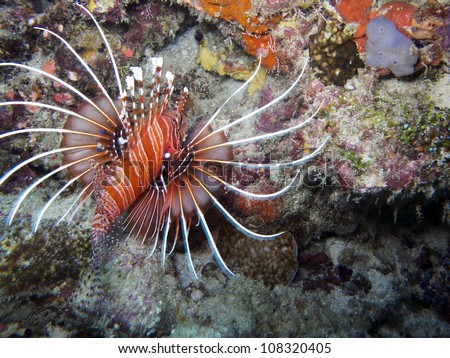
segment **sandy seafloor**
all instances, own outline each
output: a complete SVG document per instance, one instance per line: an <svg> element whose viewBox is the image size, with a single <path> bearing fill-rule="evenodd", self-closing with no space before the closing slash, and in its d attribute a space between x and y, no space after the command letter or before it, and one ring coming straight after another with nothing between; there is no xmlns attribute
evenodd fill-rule
<svg viewBox="0 0 450 358"><path fill-rule="evenodd" d="M302 134L235 148L235 158L240 161L287 160L307 154L307 148L316 148L328 135L332 136L320 157L303 168L303 185L296 186L277 201L252 208L255 203L245 204L228 193L220 200L236 218L254 230L266 232L287 231L285 239L267 245L237 235L213 209L208 213L211 229L236 277L226 277L215 263L199 227L191 229L192 253L199 282L188 271L182 246L176 248L161 270L159 250L149 259L147 246L128 239L118 223L111 233L111 243L106 245L107 257L93 273L90 263L90 227L95 203L91 202L70 221L54 226L79 193L74 187L53 203L36 234L32 224L40 209L67 179L67 174L58 174L33 190L11 225L6 224L11 208L32 181L56 168L61 159L58 155L29 165L2 186L0 194L1 235L0 240L0 337L421 337L450 337L450 214L448 184L449 70L447 56L439 66L406 78L378 77L370 69L362 68L348 82L349 86L323 85L309 65L300 84L267 116L249 120L226 133L233 140L292 126L313 113L325 98L325 107ZM195 127L203 115L210 116L243 82L205 69L200 65L199 32L207 40L213 53L224 45L232 48L226 55L246 69L255 63L231 37L224 36L214 24L176 4L176 8L164 8L165 13L173 12L173 32L168 32L160 18L148 18L162 23L161 40L155 34L154 47L141 48L129 59L119 56L120 70L126 72L127 61L148 69L150 56L163 56L165 69L175 73L175 93L187 85L194 105L189 114L190 126ZM26 63L39 68L56 57L56 76L70 76L71 61L67 60L57 40L30 35L25 19L33 19L41 26L53 26L68 18L87 23L64 3L59 15L44 12L53 6L42 0L38 9L17 1L0 5L18 20L10 32L11 18L0 17L1 41L17 51L1 52L2 61ZM307 59L307 50L289 74L267 73L251 94L245 90L225 107L214 123L216 129L268 102L289 87ZM3 100L30 98L38 92L37 100L55 104L55 86L24 71L2 70L0 88ZM0 167L2 172L33 154L59 147L59 138L51 135L35 135L0 142ZM47 111L19 110L1 106L1 132L20 128L64 125L64 116ZM76 21L64 24L67 41L76 43L86 56L87 31L96 31L92 26L80 28ZM429 118L434 110L433 122L421 121L419 132L428 133L431 125L445 136L434 135L428 142L398 128L417 125L417 118ZM249 188L266 192L273 190L267 177L258 176ZM123 41L125 30L109 18L104 25L110 37L118 30ZM109 71L91 53L94 70ZM80 74L72 83L92 92ZM24 36L25 47L17 46L18 36ZM108 87L114 88L112 77L107 78ZM275 170L270 179L281 179ZM419 146L436 149L423 151ZM282 110L289 106L289 116Z"/></svg>

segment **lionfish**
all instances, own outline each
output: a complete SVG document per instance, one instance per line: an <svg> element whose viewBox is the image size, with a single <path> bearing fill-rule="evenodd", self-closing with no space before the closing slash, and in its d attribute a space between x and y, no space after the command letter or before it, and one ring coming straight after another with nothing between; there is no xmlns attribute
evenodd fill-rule
<svg viewBox="0 0 450 358"><path fill-rule="evenodd" d="M307 156L287 162L272 164L239 162L233 160L233 147L287 135L310 123L315 117L320 107L306 120L292 127L278 131L230 141L224 131L255 116L286 97L299 82L306 67L306 63L298 77L286 91L269 103L218 129L213 129L212 124L226 104L252 81L260 67L260 61L252 76L235 91L216 111L199 130L187 135L186 103L189 93L187 87L182 91L175 104L171 106L171 99L174 88L174 75L168 71L165 75L165 84L161 85L162 58L152 58L149 88L144 92L143 70L139 67L130 67L131 75L125 77L124 89L112 50L101 27L92 14L82 4L73 2L92 19L104 43L117 83L117 98L113 99L100 80L86 62L66 40L53 31L39 27L34 28L59 39L84 68L98 87L101 94L92 99L64 80L34 67L17 63L0 63L0 67L13 67L36 73L58 83L83 100L75 111L48 103L25 101L0 102L0 106L31 105L63 113L68 116L64 128L26 128L0 134L0 139L18 135L40 132L62 134L62 140L59 148L35 155L13 167L0 178L0 185L23 167L36 160L58 153L63 155L62 164L34 182L22 193L11 211L8 221L10 226L19 209L32 190L49 178L64 170L69 172L70 180L49 199L38 215L34 225L36 232L44 215L54 201L75 182L81 181L81 190L57 224L80 209L92 197L96 202L92 226L92 240L94 249L105 241L112 226L122 215L126 214L123 229L130 232L127 236L150 242L150 256L159 245L162 265L173 250L181 231L188 266L194 277L198 279L190 252L189 231L193 219L200 223L215 259L223 271L229 275L234 275L221 257L205 217L205 211L214 205L234 227L249 237L265 240L275 238L284 233L260 234L247 228L236 220L218 199L224 189L253 199L266 200L274 199L288 191L298 179L301 165L318 154L324 146L328 138L323 141L319 147ZM294 176L284 188L270 194L252 193L239 188L226 180L226 170L228 166L262 169L294 168ZM176 232L170 246L169 229ZM217 170L222 165L225 169Z"/></svg>

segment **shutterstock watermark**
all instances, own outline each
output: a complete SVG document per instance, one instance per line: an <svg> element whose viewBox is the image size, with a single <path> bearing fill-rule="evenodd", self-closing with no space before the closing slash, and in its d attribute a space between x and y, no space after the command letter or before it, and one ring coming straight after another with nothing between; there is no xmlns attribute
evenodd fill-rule
<svg viewBox="0 0 450 358"><path fill-rule="evenodd" d="M275 190L287 186L298 187L350 186L352 172L348 164L336 161L332 151L327 151L299 165L292 165L292 162L275 160L263 163L233 162L197 162L193 159L181 161L174 159L166 159L161 162L149 161L145 163L139 160L123 162L119 165L111 162L99 170L98 180L102 186L113 186L120 185L127 186L136 185L142 188L153 186L163 187L169 184L183 187L187 179L190 185L197 186L203 185L213 191L226 185L231 185L241 188L250 187L263 182L265 188Z"/></svg>

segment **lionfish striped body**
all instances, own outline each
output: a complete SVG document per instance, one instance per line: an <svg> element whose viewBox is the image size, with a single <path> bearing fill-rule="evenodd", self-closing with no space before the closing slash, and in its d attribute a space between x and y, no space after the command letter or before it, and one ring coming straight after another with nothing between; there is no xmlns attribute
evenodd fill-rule
<svg viewBox="0 0 450 358"><path fill-rule="evenodd" d="M63 80L33 67L14 63L2 63L0 66L12 66L35 72L61 84L85 101L74 111L48 104L23 101L1 102L0 106L29 104L65 113L69 116L63 129L31 128L1 134L0 139L18 134L37 132L53 132L62 133L63 137L60 148L39 154L15 166L0 178L0 185L21 168L34 160L56 153L62 153L64 157L62 165L36 181L23 192L11 213L9 223L13 220L20 206L34 188L53 175L67 168L71 178L55 195L50 198L39 214L35 226L36 231L46 211L58 196L76 181L81 181L82 187L79 195L60 220L75 212L92 196L96 201L92 230L94 246L106 240L110 227L127 211L124 229L129 231L129 236L150 243L150 254L160 245L162 265L168 252L172 252L177 238L181 232L189 268L197 279L189 248L188 235L191 222L195 217L201 225L215 258L225 273L233 274L221 258L203 213L213 204L238 230L249 236L258 239L273 239L281 234L264 235L251 231L238 222L217 199L225 187L239 194L262 200L272 199L285 193L298 178L300 165L320 152L326 140L313 152L305 157L276 165L277 168L286 167L296 168L291 184L272 194L260 194L250 193L236 187L226 181L226 167L236 165L254 168L273 168L273 164L242 163L233 161L233 146L289 134L307 124L315 117L317 111L305 121L293 127L276 132L230 141L226 137L225 130L255 115L284 98L300 80L302 73L287 91L266 105L240 118L217 130L213 130L211 124L225 104L237 93L248 85L259 69L221 106L200 130L187 136L185 106L189 91L184 89L173 108L170 103L173 90L174 75L167 71L165 85L161 85L162 59L153 57L150 76L149 98L145 98L142 68L131 67L132 75L125 78L126 89L123 89L113 55L105 36L92 14L80 4L75 4L92 18L107 48L117 81L119 99L113 100L94 73L71 45L54 32L40 28L61 40L84 67L103 93L92 100ZM168 243L169 231L172 227L176 233L170 250Z"/></svg>

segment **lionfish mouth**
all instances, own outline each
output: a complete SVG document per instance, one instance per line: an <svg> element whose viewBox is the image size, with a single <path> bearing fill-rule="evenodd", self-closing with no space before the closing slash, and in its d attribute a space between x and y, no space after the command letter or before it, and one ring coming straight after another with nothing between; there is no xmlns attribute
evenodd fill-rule
<svg viewBox="0 0 450 358"><path fill-rule="evenodd" d="M18 130L1 134L0 139L34 132L61 133L63 137L59 148L35 155L13 167L0 178L0 185L22 168L31 162L47 156L62 152L64 159L60 166L32 183L21 195L11 211L8 223L11 224L19 209L32 190L49 178L64 170L68 170L71 179L49 199L36 218L34 232L38 229L44 215L54 201L66 190L77 181L81 181L81 191L57 223L67 218L71 220L76 212L91 198L97 202L92 225L92 233L94 248L106 239L111 226L126 212L124 230L130 231L127 238L137 238L150 244L150 255L160 246L162 267L167 255L173 252L178 236L182 236L188 265L195 279L198 279L190 252L189 229L193 220L200 223L212 252L218 264L226 274L233 275L219 253L204 214L210 206L215 206L233 226L247 236L261 240L273 239L284 233L265 235L250 230L236 220L218 199L225 188L239 195L261 200L270 200L282 195L298 182L301 165L321 152L327 141L328 136L315 151L304 157L276 164L239 162L233 159L233 147L288 135L310 123L315 117L320 107L308 118L295 126L278 131L229 141L224 131L255 116L283 99L293 90L300 80L306 67L306 63L298 77L286 91L266 105L233 121L219 129L213 129L212 124L226 104L253 80L260 67L260 62L253 75L234 92L196 133L186 136L187 117L185 113L185 104L188 97L188 89L184 88L173 107L171 103L174 76L167 71L165 85L161 86L162 58L153 58L149 85L145 96L142 68L131 67L132 76L125 77L126 90L122 86L122 82L112 51L104 33L92 14L82 4L74 4L91 17L106 46L117 83L117 100L112 98L94 72L70 44L58 34L43 28L35 27L59 39L80 63L101 91L101 95L91 99L64 80L34 67L17 63L0 63L2 67L10 66L37 73L62 85L83 101L76 111L46 103L23 101L0 102L0 106L31 105L63 113L68 116L64 128L32 128ZM227 182L226 169L231 166L262 169L293 168L294 176L284 188L270 194L250 193ZM175 233L173 241L169 246L169 231L171 227Z"/></svg>

